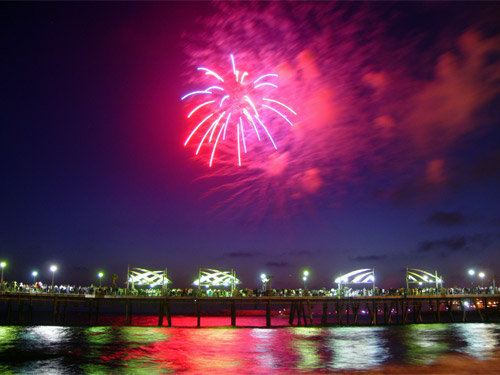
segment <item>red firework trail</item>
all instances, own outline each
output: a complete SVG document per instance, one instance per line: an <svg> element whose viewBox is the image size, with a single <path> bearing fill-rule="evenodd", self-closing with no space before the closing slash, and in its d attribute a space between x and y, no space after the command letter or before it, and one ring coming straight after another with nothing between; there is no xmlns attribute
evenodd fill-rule
<svg viewBox="0 0 500 375"><path fill-rule="evenodd" d="M238 165L241 166L241 151L247 153L247 143L255 139L261 142L261 134L271 142L276 151L277 145L264 121L263 112L274 117L279 116L291 126L294 124L280 110L285 110L293 115L297 115L295 111L280 101L268 97L268 90L277 89L277 85L270 81L279 75L272 73L264 74L251 82L248 72L237 70L234 55L230 54L232 69L223 77L212 70L204 67L198 67L197 70L214 79L217 85L213 85L201 90L192 91L184 95L180 100L193 100L194 107L187 116L187 118L199 116L202 112L201 119L193 129L184 142L185 147L195 135L200 139L195 152L197 156L205 143L211 144L212 148L208 166L212 166L218 144L226 140L226 134L232 131L236 144ZM194 100L202 98L201 103Z"/></svg>

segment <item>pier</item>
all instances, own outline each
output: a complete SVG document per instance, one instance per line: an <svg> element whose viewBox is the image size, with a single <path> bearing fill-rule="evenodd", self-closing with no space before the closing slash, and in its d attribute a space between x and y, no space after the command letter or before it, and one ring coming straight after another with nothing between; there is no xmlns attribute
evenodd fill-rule
<svg viewBox="0 0 500 375"><path fill-rule="evenodd" d="M172 316L187 315L196 317L196 327L203 327L204 316L230 316L230 326L237 326L239 313L243 312L250 306L258 312L266 327L272 327L271 317L279 309L288 326L340 326L413 324L451 322L482 322L499 321L500 294L434 295L353 297L315 297L311 296L295 297L268 296L258 297L206 297L184 296L180 297L162 296L154 297L140 296L85 295L38 293L0 293L0 325L30 325L34 324L63 325L87 325L94 326L110 325L102 320L103 311L111 311L126 325L132 325L133 314L145 314L155 317L155 325L162 327L172 327ZM71 317L78 313L78 323ZM182 310L182 314L174 314L174 310Z"/></svg>

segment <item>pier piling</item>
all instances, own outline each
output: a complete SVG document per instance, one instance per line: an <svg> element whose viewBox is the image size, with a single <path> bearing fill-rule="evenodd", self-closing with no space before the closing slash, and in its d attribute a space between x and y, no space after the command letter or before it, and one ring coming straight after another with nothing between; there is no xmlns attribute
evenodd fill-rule
<svg viewBox="0 0 500 375"><path fill-rule="evenodd" d="M235 302L233 299L231 302L231 326L236 326L236 309Z"/></svg>
<svg viewBox="0 0 500 375"><path fill-rule="evenodd" d="M328 325L327 324L327 316L328 304L327 302L323 302L323 309L321 325L324 326Z"/></svg>
<svg viewBox="0 0 500 375"><path fill-rule="evenodd" d="M266 327L271 327L271 307L270 300L268 300L266 304Z"/></svg>
<svg viewBox="0 0 500 375"><path fill-rule="evenodd" d="M200 327L201 325L201 303L198 299L196 302L196 307L197 323L197 327Z"/></svg>
<svg viewBox="0 0 500 375"><path fill-rule="evenodd" d="M292 301L290 305L289 325L293 325L294 318L296 307L296 301Z"/></svg>

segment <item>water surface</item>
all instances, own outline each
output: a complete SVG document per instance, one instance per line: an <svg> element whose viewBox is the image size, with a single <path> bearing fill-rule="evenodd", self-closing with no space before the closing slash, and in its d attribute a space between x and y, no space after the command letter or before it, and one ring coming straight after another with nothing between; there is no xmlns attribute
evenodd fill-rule
<svg viewBox="0 0 500 375"><path fill-rule="evenodd" d="M38 374L71 373L139 373L156 374L173 372L251 374L262 373L321 372L386 372L411 370L426 372L434 365L451 355L455 358L466 359L466 363L487 363L492 373L499 372L500 324L493 323L447 324L416 325L376 327L319 327L259 328L192 328L120 327L0 326L0 373L34 373Z"/></svg>

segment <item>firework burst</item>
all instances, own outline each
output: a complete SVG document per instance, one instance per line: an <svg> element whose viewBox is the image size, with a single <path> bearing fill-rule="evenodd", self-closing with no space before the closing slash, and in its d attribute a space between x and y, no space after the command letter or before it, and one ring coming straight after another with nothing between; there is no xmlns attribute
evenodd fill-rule
<svg viewBox="0 0 500 375"><path fill-rule="evenodd" d="M276 151L277 146L266 119L279 118L293 127L293 124L287 116L297 115L293 109L278 100L271 98L272 90L279 88L273 81L279 76L274 73L267 73L252 80L248 72L238 70L236 65L234 56L230 53L231 69L223 76L210 69L198 66L197 70L204 73L204 75L214 81L214 84L202 90L195 90L184 95L181 100L190 101L193 106L187 115L187 119L196 118L200 119L183 143L186 147L195 137L197 144L195 154L198 155L204 146L209 146L210 150L209 166L212 166L217 148L220 143L226 141L230 142L236 150L238 167L242 165L242 152L246 154L251 144L264 138L268 140Z"/></svg>

